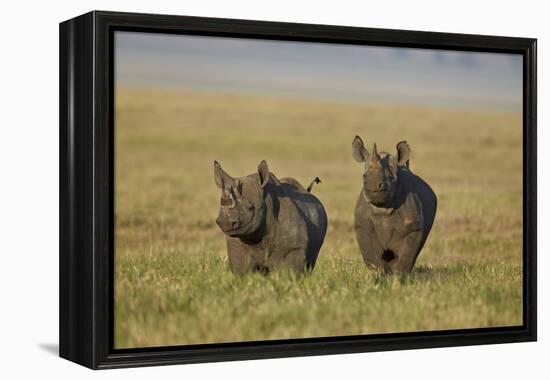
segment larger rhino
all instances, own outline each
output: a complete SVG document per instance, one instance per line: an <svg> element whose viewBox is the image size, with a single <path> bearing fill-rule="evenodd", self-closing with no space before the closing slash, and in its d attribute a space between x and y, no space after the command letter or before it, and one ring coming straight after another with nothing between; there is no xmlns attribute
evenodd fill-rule
<svg viewBox="0 0 550 380"><path fill-rule="evenodd" d="M355 209L355 228L356 236L364 262L369 265L387 272L407 273L411 271L432 227L435 217L437 205L437 198L428 184L409 169L410 148L405 140L397 144L397 154L393 156L386 152L378 153L375 143L371 153L367 151L360 137L356 135L352 144L352 153L355 160L365 164L363 183Z"/></svg>
<svg viewBox="0 0 550 380"><path fill-rule="evenodd" d="M327 216L322 204L310 191L314 183L319 182L317 177L306 190L296 179L288 178L279 179L269 171L267 163L263 161L258 165L257 172L244 177L234 178L225 172L216 160L214 166L214 176L216 185L222 190L219 213L216 222L220 229L225 233L230 267L234 273L257 272L266 273L282 267L299 272L313 270L327 230Z"/></svg>

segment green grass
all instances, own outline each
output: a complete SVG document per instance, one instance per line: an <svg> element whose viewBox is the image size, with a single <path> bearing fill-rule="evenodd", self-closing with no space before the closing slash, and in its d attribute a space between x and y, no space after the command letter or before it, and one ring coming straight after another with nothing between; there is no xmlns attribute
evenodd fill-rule
<svg viewBox="0 0 550 380"><path fill-rule="evenodd" d="M522 321L521 114L382 105L349 104L154 90L123 90L117 92L116 120L115 343L117 348L359 334L519 325ZM212 162L216 158L231 175L242 176L252 172L263 158L278 177L292 176L307 185L315 175L324 181L313 190L325 205L329 218L329 229L314 272L301 278L282 272L267 275L233 276L228 269L224 237L215 224L220 194L213 181ZM398 141L406 139L412 147L411 169L431 184L439 199L436 222L412 274L399 276L379 274L364 267L353 232L353 209L361 184L361 166L351 158L351 142L355 134L361 135L368 146L376 141L379 149L392 151Z"/></svg>

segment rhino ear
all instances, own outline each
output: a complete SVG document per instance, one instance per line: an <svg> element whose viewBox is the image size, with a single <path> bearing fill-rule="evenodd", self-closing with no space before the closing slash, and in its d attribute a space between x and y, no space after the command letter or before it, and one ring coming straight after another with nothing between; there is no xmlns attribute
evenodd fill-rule
<svg viewBox="0 0 550 380"><path fill-rule="evenodd" d="M265 160L262 160L258 166L257 170L259 175L260 184L263 188L266 185L269 179L269 169L267 164Z"/></svg>
<svg viewBox="0 0 550 380"><path fill-rule="evenodd" d="M370 156L368 152L364 146L362 139L358 136L355 136L355 137L352 143L352 154L354 158L357 162L365 162L369 157Z"/></svg>
<svg viewBox="0 0 550 380"><path fill-rule="evenodd" d="M214 176L215 182L218 187L222 189L229 186L233 183L233 178L223 170L220 164L216 161L214 161Z"/></svg>
<svg viewBox="0 0 550 380"><path fill-rule="evenodd" d="M400 166L404 166L408 167L409 166L409 162L411 150L407 142L406 141L402 141L397 144L396 150L397 148L397 164Z"/></svg>

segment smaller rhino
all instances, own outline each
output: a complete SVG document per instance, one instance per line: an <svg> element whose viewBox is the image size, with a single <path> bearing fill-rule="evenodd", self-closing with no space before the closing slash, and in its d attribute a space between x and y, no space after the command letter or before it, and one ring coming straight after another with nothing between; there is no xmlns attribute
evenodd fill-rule
<svg viewBox="0 0 550 380"><path fill-rule="evenodd" d="M397 154L393 156L385 152L378 153L375 143L370 155L360 137L356 136L352 144L352 154L356 161L364 163L363 184L355 209L355 228L356 236L364 262L369 265L387 272L407 273L411 271L432 227L435 217L437 205L437 198L429 185L409 170L410 146L404 141L397 144Z"/></svg>
<svg viewBox="0 0 550 380"><path fill-rule="evenodd" d="M274 174L269 172L267 163L263 161L258 165L257 172L244 177L234 178L225 172L216 160L214 166L215 183L222 191L219 214L216 223L226 236L230 269L235 273L260 272L265 274L282 267L301 272L313 270L326 233L327 225L327 216L322 204L310 191L314 183L320 182L319 178L314 179L307 190L294 178L283 178L279 180Z"/></svg>

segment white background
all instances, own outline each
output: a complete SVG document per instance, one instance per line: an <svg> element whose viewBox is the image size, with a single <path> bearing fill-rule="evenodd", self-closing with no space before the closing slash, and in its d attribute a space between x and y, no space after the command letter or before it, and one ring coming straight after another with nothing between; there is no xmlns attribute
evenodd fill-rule
<svg viewBox="0 0 550 380"><path fill-rule="evenodd" d="M548 120L549 57L550 41L549 13L542 1L408 1L362 1L355 3L341 0L324 3L320 1L218 1L208 0L192 1L134 1L3 2L1 32L1 72L0 90L3 98L0 116L0 193L0 256L0 369L2 378L120 378L136 379L207 378L277 379L303 376L322 379L347 378L412 378L435 379L494 378L548 378L550 357L548 304L549 284L545 277L550 273L549 262L545 256L550 246L547 231L550 223L542 215L550 215L549 203L544 196L548 189L550 154L543 147L549 138L545 125ZM299 358L116 370L94 372L57 357L58 327L58 23L93 9L344 25L449 32L535 37L539 39L538 124L539 212L539 342L531 343Z"/></svg>

